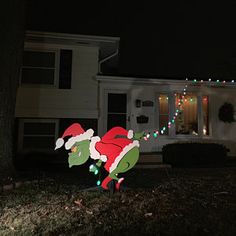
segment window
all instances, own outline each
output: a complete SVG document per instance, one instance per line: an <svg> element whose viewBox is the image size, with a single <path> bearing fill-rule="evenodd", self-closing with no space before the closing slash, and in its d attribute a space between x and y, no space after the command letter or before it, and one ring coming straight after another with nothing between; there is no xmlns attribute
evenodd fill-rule
<svg viewBox="0 0 236 236"><path fill-rule="evenodd" d="M21 84L28 84L47 85L54 85L56 84L55 80L56 76L56 51L24 51L23 58L23 65L21 71Z"/></svg>
<svg viewBox="0 0 236 236"><path fill-rule="evenodd" d="M52 120L42 119L36 119L38 120L30 119L20 120L20 130L19 134L20 142L20 148L24 150L52 150L54 149L57 130L57 122Z"/></svg>
<svg viewBox="0 0 236 236"><path fill-rule="evenodd" d="M159 106L158 111L159 125L158 129L161 134L169 135L173 135L174 133L178 136L179 135L201 135L205 136L209 135L209 99L207 95L200 96L195 93L189 93L185 95L180 93L176 93L173 95L163 94L165 93L159 95L158 102ZM175 111L179 115L177 115L171 116L172 112L170 111ZM173 128L173 132L169 132L169 126ZM169 123L173 123L176 125L169 125Z"/></svg>
<svg viewBox="0 0 236 236"><path fill-rule="evenodd" d="M165 94L160 94L159 97L159 130L164 130L162 131L163 133L161 134L168 134L168 130L167 126L169 119L169 107L168 96Z"/></svg>
<svg viewBox="0 0 236 236"><path fill-rule="evenodd" d="M202 97L202 101L203 117L203 135L209 135L209 114L208 101L208 99L209 101L208 96L204 96Z"/></svg>
<svg viewBox="0 0 236 236"><path fill-rule="evenodd" d="M119 126L126 128L127 106L127 94L123 93L108 93L108 98L107 117L107 130L111 129L112 127Z"/></svg>
<svg viewBox="0 0 236 236"><path fill-rule="evenodd" d="M197 96L193 94L189 94L184 96L184 97L180 94L177 93L176 96L175 101L176 107L179 111L178 115L176 118L176 134L185 134L198 135L198 115L197 108L198 110L197 103Z"/></svg>

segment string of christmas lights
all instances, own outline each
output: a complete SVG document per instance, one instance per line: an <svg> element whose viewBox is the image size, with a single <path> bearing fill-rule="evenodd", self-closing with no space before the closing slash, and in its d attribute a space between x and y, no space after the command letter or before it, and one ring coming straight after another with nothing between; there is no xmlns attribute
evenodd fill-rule
<svg viewBox="0 0 236 236"><path fill-rule="evenodd" d="M181 109L179 108L184 104L182 103L189 101L185 98L187 91L188 84L185 84L182 94L180 93L181 100L180 98L178 101L177 107L173 116L172 119L169 120L166 126L164 126L159 130L161 131L155 130L153 132L153 137L156 138L161 134L165 134L164 133L168 127L169 130L174 123L175 125L175 121ZM210 78L207 80L198 80L196 79L190 80L187 78L185 79L186 83L192 83L209 84L225 84L223 85L230 84L234 84L235 82L234 80L228 81L224 81L226 80L220 81L219 79L215 80L215 81ZM143 139L146 141L151 137L151 133L150 132L146 132L144 135ZM188 100L193 103L193 99L191 98ZM169 97L165 98L168 99L168 98Z"/></svg>

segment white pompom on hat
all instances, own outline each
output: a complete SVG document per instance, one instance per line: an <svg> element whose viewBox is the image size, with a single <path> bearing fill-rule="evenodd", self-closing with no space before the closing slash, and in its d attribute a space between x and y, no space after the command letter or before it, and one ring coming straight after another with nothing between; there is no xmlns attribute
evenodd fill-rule
<svg viewBox="0 0 236 236"><path fill-rule="evenodd" d="M67 142L65 143L65 147L67 150L71 148L76 142L79 142L85 140L90 140L94 133L95 132L91 129L86 130L88 131L84 131L84 130L79 123L74 123L66 129L61 137L57 139L56 144L55 150L62 147L64 144L64 138L68 136L72 136L73 137L69 138Z"/></svg>

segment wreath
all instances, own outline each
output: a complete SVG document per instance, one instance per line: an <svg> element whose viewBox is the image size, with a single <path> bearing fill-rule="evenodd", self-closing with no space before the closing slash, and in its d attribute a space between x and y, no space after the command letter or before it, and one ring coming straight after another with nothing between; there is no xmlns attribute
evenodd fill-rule
<svg viewBox="0 0 236 236"><path fill-rule="evenodd" d="M232 104L230 103L225 102L219 109L219 111L218 116L221 121L230 123L235 121L234 116L234 108Z"/></svg>

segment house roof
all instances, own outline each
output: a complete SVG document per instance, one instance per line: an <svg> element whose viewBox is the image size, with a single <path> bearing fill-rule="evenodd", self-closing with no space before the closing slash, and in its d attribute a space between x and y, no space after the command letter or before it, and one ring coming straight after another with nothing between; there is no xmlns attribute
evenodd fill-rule
<svg viewBox="0 0 236 236"><path fill-rule="evenodd" d="M100 59L106 58L108 56L112 54L117 50L119 49L119 45L120 39L119 37L104 36L84 35L73 34L63 33L52 32L32 31L26 31L26 36L25 40L29 42L38 42L51 43L75 45L82 45L95 46L99 47L100 51Z"/></svg>

